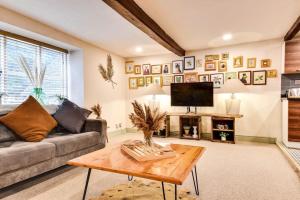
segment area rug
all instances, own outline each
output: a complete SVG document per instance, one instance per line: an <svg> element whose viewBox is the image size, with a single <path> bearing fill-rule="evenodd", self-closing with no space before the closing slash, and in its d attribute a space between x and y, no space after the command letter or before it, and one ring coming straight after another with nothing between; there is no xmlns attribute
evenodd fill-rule
<svg viewBox="0 0 300 200"><path fill-rule="evenodd" d="M90 199L91 200L163 200L162 190L161 186L161 182L148 182L146 183L139 180L136 180L132 181L127 184L123 184L117 185L105 191L98 197ZM196 200L196 197L191 194L189 190L182 189L178 187L178 199L183 200ZM165 184L164 187L165 187L166 199L174 199L174 185L170 184Z"/></svg>

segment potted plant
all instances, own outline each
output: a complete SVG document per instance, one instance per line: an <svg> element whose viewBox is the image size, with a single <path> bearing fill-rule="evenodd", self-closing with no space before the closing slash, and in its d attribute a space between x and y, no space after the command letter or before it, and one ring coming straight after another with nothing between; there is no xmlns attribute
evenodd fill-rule
<svg viewBox="0 0 300 200"><path fill-rule="evenodd" d="M223 132L220 133L221 141L226 141L226 137L230 134Z"/></svg>

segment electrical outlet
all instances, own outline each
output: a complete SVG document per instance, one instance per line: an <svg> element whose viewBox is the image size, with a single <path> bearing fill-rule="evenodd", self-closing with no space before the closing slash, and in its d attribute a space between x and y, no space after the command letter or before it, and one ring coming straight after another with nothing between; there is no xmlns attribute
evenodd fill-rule
<svg viewBox="0 0 300 200"><path fill-rule="evenodd" d="M300 80L295 80L295 85L300 85Z"/></svg>

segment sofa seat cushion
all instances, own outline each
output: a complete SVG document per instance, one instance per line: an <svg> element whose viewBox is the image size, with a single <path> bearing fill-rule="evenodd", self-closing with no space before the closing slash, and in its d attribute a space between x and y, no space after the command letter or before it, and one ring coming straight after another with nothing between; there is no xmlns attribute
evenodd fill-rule
<svg viewBox="0 0 300 200"><path fill-rule="evenodd" d="M58 135L60 134L49 135L48 138L44 139L43 142L55 144L56 148L56 156L61 156L77 151L91 147L96 145L100 143L100 134L97 132L84 132L86 133L72 134L66 134Z"/></svg>
<svg viewBox="0 0 300 200"><path fill-rule="evenodd" d="M15 170L33 165L44 161L49 160L55 157L55 145L50 143L46 143L40 142L41 143L16 141L9 147L0 149L0 174L1 174Z"/></svg>

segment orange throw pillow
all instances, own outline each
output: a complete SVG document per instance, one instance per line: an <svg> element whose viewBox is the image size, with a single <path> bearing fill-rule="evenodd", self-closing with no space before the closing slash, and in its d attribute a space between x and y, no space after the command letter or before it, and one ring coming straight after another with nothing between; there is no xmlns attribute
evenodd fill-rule
<svg viewBox="0 0 300 200"><path fill-rule="evenodd" d="M19 136L26 141L31 142L38 142L44 139L53 128L56 127L57 123L53 117L31 96L29 98L14 110L10 112L6 115L0 118L0 122L15 132Z"/></svg>

